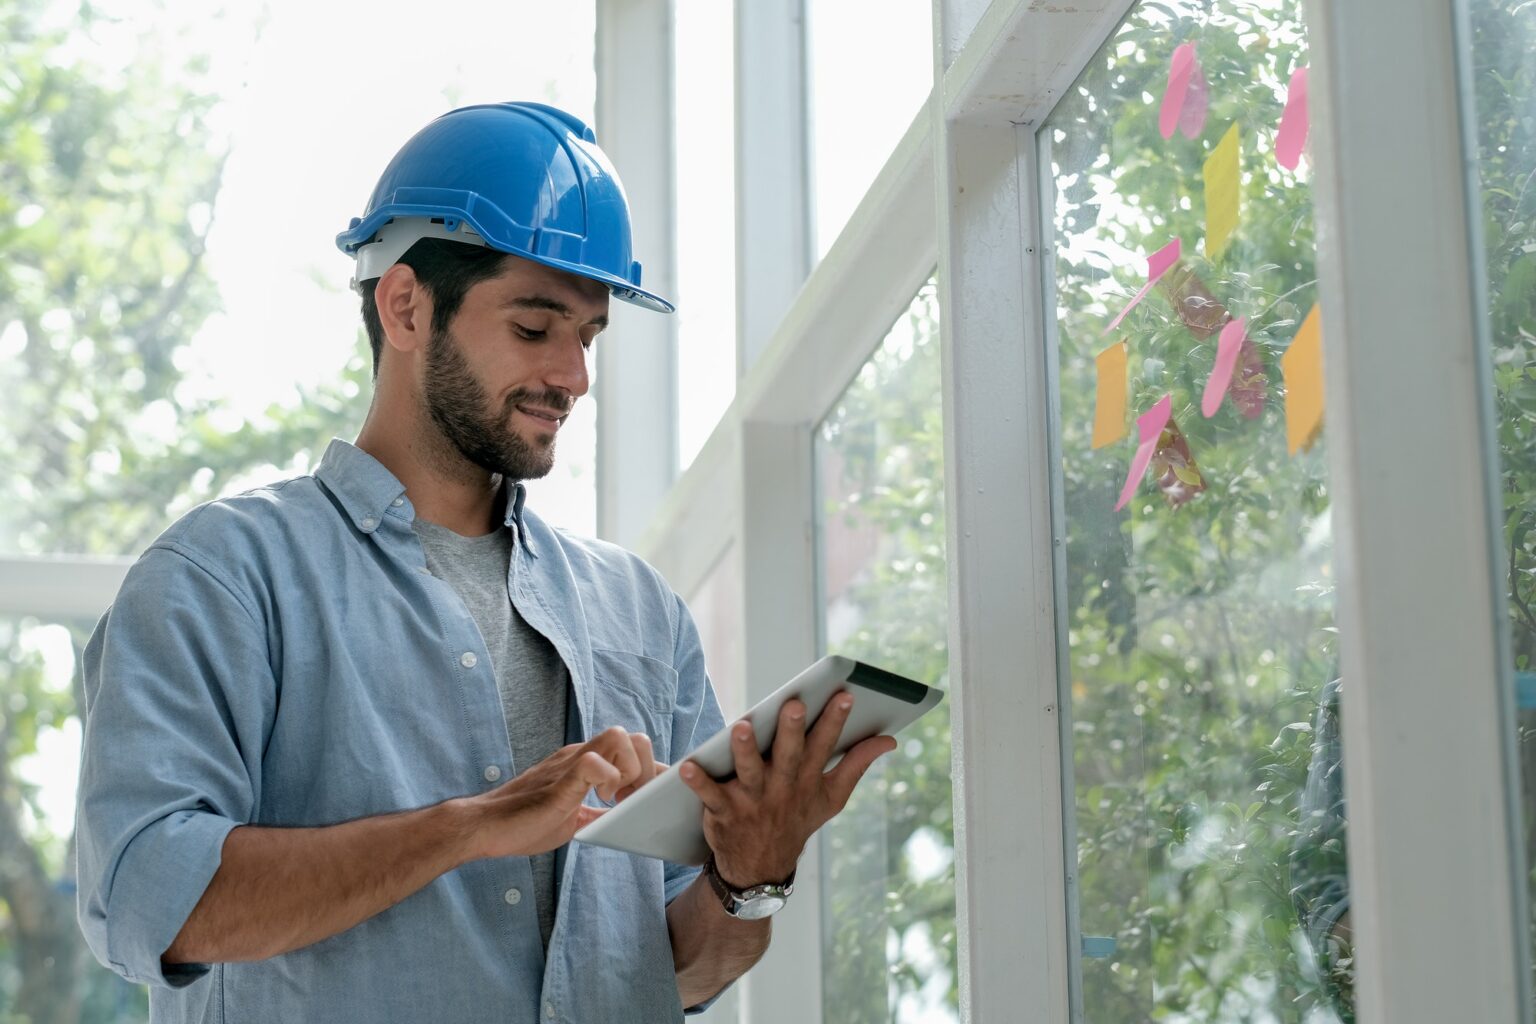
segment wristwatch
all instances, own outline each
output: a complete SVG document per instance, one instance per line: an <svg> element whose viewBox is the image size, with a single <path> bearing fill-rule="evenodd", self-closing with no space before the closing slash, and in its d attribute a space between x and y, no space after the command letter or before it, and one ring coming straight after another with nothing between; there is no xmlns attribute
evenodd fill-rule
<svg viewBox="0 0 1536 1024"><path fill-rule="evenodd" d="M704 867L704 872L727 913L736 918L746 920L757 920L769 917L783 908L793 891L794 871L782 883L766 883L739 890L730 885L719 873L713 854Z"/></svg>

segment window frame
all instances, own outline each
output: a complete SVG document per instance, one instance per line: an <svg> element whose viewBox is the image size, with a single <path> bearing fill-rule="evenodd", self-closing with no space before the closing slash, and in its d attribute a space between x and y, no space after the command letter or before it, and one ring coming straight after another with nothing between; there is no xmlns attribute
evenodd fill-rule
<svg viewBox="0 0 1536 1024"><path fill-rule="evenodd" d="M744 373L737 402L710 442L715 454L682 477L639 545L667 571L706 564L689 524L716 523L709 543L718 553L720 532L743 545L749 701L813 655L814 631L808 620L766 638L753 607L810 607L811 432L898 310L872 300L891 255L890 228L872 216L894 192L933 188L935 218L923 238L939 265L948 517L962 1019L1001 1019L1028 1004L1044 1022L1076 1021L1077 934L1070 931L1070 771L1057 681L1056 594L1061 578L1052 544L1050 349L1041 273L1045 249L1035 128L1130 8L1133 0L1094 0L1051 11L1027 0L935 0L937 88L861 207L779 325L764 357ZM1435 455L1490 450L1479 346L1476 288L1457 280L1449 303L1432 263L1362 289L1363 267L1398 261L1405 240L1388 229L1401 208L1423 208L1445 265L1476 266L1475 225L1462 204L1432 201L1467 185L1460 151L1444 147L1432 162L1414 157L1466 132L1453 0L1309 0L1320 269L1325 322L1343 324L1326 349L1335 532L1341 576L1346 672L1355 680L1355 711L1345 719L1356 925L1365 955L1358 964L1361 1021L1443 1021L1446 999L1487 992L1476 1019L1528 1019L1522 885L1513 839L1518 815L1508 731L1512 686L1501 663L1486 459L1466 471L1461 506L1406 501L1427 452L1402 446L1402 430L1413 431L1413 402L1383 402L1380 373L1443 404ZM813 898L784 918L773 951L748 979L745 1006L760 1019L820 1020L820 996L797 996L819 972ZM1378 526L1390 506L1396 538L1459 532L1455 584L1427 594ZM1455 340L1426 360L1391 361L1395 338L1425 335L1428 322ZM1394 900L1404 891L1434 892L1449 867L1479 881L1474 899ZM1485 681L1449 715L1428 664ZM1389 98L1420 92L1426 72L1443 88L1432 110L1381 117ZM1455 781L1424 766L1448 738L1478 756ZM1436 632L1391 630L1410 609L1454 623L1454 654ZM1494 851L1460 849L1455 837L1471 826L1497 837ZM1389 58L1395 45L1432 56L1427 66ZM1399 187L1383 189L1369 171L1392 165ZM1421 821L1460 822L1426 839ZM1019 630L1019 606L1030 608L1037 628ZM885 296L911 296L916 275Z"/></svg>
<svg viewBox="0 0 1536 1024"><path fill-rule="evenodd" d="M615 319L624 352L602 362L599 474L600 530L654 561L681 593L693 592L731 544L741 545L746 700L756 701L816 655L813 431L935 265L939 266L952 654L957 897L962 1020L1008 1019L1023 1005L1050 1024L1073 1022L1077 935L1070 933L1070 780L1054 618L1061 577L1052 543L1050 346L1042 284L1043 239L1035 129L1133 2L1085 0L1059 8L1026 0L935 0L937 85L827 256L817 264L743 372L734 402L689 470L675 481L675 342L663 317ZM1353 683L1345 733L1361 1022L1532 1019L1525 891L1502 593L1494 562L1495 493L1476 218L1460 198L1472 196L1462 142L1475 128L1461 52L1469 33L1456 0L1309 0L1321 298L1328 331L1325 360L1344 666ZM634 198L648 283L664 291L672 278L670 128L667 118L673 54L668 0L598 0L599 125ZM772 951L710 1019L821 1020L819 863L812 843L800 876L806 893L777 920ZM0 558L0 612L97 617L120 585L128 560ZM1441 497L1425 500L1424 464L1454 472ZM1410 566L1400 552L1424 536L1454 538ZM1403 337L1443 339L1400 360ZM659 41L654 54L619 31L627 25ZM1431 247L1439 258L1404 264L1401 252ZM668 397L636 410L653 379ZM1435 770L1444 749L1457 751L1457 772ZM1021 605L1036 628L1019 629Z"/></svg>

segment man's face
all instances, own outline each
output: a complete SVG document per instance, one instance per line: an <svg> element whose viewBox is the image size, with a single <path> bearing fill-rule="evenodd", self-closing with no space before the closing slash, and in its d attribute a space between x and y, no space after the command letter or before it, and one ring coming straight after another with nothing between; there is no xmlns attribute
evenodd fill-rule
<svg viewBox="0 0 1536 1024"><path fill-rule="evenodd" d="M436 427L464 458L487 471L520 481L544 477L553 466L556 436L578 398L588 392L589 380L588 356L595 337L607 324L609 290L599 283L513 257L501 275L472 285L447 331L434 331L427 350L422 385L423 402Z"/></svg>

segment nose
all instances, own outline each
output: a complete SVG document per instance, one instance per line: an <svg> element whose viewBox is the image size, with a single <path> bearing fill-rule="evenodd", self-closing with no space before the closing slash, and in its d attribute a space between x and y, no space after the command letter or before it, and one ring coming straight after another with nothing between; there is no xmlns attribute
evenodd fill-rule
<svg viewBox="0 0 1536 1024"><path fill-rule="evenodd" d="M567 392L574 401L586 394L590 387L589 352L581 343L579 335L573 334L568 338L562 338L559 344L548 348L549 360L545 368L544 382L547 386Z"/></svg>

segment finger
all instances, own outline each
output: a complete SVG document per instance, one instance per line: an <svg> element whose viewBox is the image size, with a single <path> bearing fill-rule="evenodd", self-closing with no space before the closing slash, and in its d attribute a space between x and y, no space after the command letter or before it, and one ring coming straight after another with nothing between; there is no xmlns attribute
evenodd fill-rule
<svg viewBox="0 0 1536 1024"><path fill-rule="evenodd" d="M572 785L579 785L582 793L589 789L594 789L600 799L612 802L615 793L621 784L620 771L597 751L590 750L580 755L574 763L574 769L568 779L572 780Z"/></svg>
<svg viewBox="0 0 1536 1024"><path fill-rule="evenodd" d="M640 788L646 783L642 782L624 788L619 791L615 802L621 802ZM669 769L670 766L661 762L653 762L653 770L652 780L656 776Z"/></svg>
<svg viewBox="0 0 1536 1024"><path fill-rule="evenodd" d="M650 781L667 767L654 760L652 744L649 736L642 733L630 733L629 738L641 768L639 775L635 781L621 788L615 798L615 802L621 802Z"/></svg>
<svg viewBox="0 0 1536 1024"><path fill-rule="evenodd" d="M805 770L821 773L833 755L839 738L850 714L853 703L852 695L844 691L834 695L818 717L806 740Z"/></svg>
<svg viewBox="0 0 1536 1024"><path fill-rule="evenodd" d="M596 808L583 804L576 808L576 830L578 831L600 818L607 813L607 809Z"/></svg>
<svg viewBox="0 0 1536 1024"><path fill-rule="evenodd" d="M680 775L684 782L699 798L705 809L713 813L721 813L726 805L724 788L708 776L696 762L688 761L681 766Z"/></svg>
<svg viewBox="0 0 1536 1024"><path fill-rule="evenodd" d="M619 774L618 788L635 784L642 774L641 764L650 765L653 760L648 754L643 762L637 755L631 734L616 726L602 732L589 743L589 748L595 751L616 768ZM603 799L613 800L612 794L606 794Z"/></svg>
<svg viewBox="0 0 1536 1024"><path fill-rule="evenodd" d="M651 738L646 733L630 733L629 737L637 762L639 774L634 784L636 788L651 780L657 773L656 763Z"/></svg>
<svg viewBox="0 0 1536 1024"><path fill-rule="evenodd" d="M731 731L731 746L738 781L751 793L761 793L765 772L765 765L758 748L754 730L749 722L743 720L734 724Z"/></svg>
<svg viewBox="0 0 1536 1024"><path fill-rule="evenodd" d="M896 740L890 736L876 736L861 742L850 749L836 766L824 776L833 805L839 812L845 806L854 789L876 759L896 749Z"/></svg>
<svg viewBox="0 0 1536 1024"><path fill-rule="evenodd" d="M797 698L787 702L781 710L773 747L771 766L774 773L782 778L793 779L799 771L805 744L805 704ZM819 770L826 762L822 762L814 766Z"/></svg>

